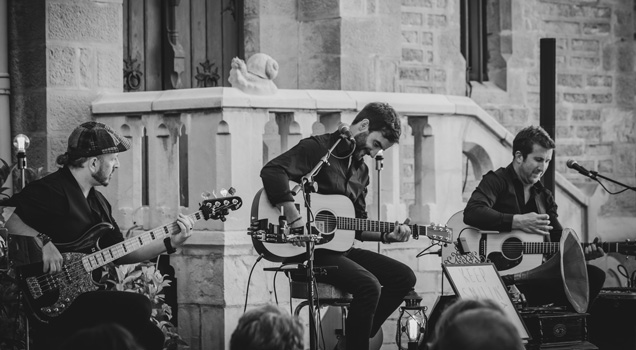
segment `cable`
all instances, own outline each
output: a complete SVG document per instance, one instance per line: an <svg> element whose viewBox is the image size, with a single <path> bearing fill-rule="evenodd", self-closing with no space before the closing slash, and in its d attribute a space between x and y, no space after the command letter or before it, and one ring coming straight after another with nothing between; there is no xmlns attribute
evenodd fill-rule
<svg viewBox="0 0 636 350"><path fill-rule="evenodd" d="M253 265L249 274L248 280L247 282L246 295L245 299L244 308L243 312L245 313L247 305L248 300L250 283L252 274L256 265L263 259L264 255L262 254L260 254Z"/></svg>

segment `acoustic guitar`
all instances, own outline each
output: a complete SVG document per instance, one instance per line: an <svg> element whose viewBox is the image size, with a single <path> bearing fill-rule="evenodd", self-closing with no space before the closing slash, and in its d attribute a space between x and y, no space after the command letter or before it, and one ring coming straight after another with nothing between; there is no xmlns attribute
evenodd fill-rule
<svg viewBox="0 0 636 350"><path fill-rule="evenodd" d="M386 222L355 218L355 209L349 198L343 195L326 195L312 193L311 198L311 206L315 220L312 234L318 237L315 247L316 251L322 249L339 252L344 252L350 249L354 243L356 230L375 232L389 232L394 230L396 222ZM257 252L264 255L267 260L275 262L291 262L304 260L306 248L292 245L290 238L291 231L285 229L279 209L270 203L263 189L257 192L252 203L251 215L254 219L249 233L252 237L253 244ZM415 225L408 225L411 229L413 238L418 239L420 235L424 235L433 241L452 242L452 230L447 227L432 224L427 226ZM303 195L300 193L294 197L298 212L304 214Z"/></svg>
<svg viewBox="0 0 636 350"><path fill-rule="evenodd" d="M463 218L463 211L459 211L448 220L447 224L457 235L456 246L450 245L442 250L443 261L454 255L459 258L462 254L477 256L484 262L492 262L498 270L507 274L512 274L529 270L541 265L545 254L550 255L559 252L559 242L545 242L542 235L532 234L519 230L513 230L509 232L503 232L483 231L465 224ZM627 255L636 255L636 242L603 242L598 244L606 253L615 252ZM582 243L583 247L587 246L593 243Z"/></svg>
<svg viewBox="0 0 636 350"><path fill-rule="evenodd" d="M181 231L176 221L125 240L117 244L102 249L98 246L100 238L114 229L110 223L99 223L91 228L75 241L64 244L55 244L63 258L62 271L54 274L43 274L43 262L24 265L16 268L18 283L24 293L27 304L35 317L42 322L47 323L67 310L77 297L83 293L99 289L99 285L92 279L92 271L135 251L157 240L161 240ZM238 196L204 200L198 211L187 216L195 221L203 219L224 220L229 211L239 209L242 205L242 201Z"/></svg>

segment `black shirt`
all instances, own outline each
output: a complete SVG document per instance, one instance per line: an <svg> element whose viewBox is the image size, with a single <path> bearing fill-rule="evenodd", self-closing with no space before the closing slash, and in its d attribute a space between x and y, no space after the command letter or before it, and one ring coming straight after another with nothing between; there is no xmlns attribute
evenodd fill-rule
<svg viewBox="0 0 636 350"><path fill-rule="evenodd" d="M531 187L529 200L524 203L523 184L515 172L512 163L505 168L500 168L495 171L491 171L484 175L480 183L471 195L464 211L464 223L485 230L492 230L508 232L512 230L512 222L514 214L524 214L532 212L543 214L547 213L550 217L550 225L554 228L550 233L550 240L559 242L562 228L558 220L557 205L551 192L543 186L542 182L537 182Z"/></svg>
<svg viewBox="0 0 636 350"><path fill-rule="evenodd" d="M288 201L294 201L290 191L289 181L300 182L302 177L311 171L314 167L340 137L338 133L310 137L302 140L294 147L267 163L261 171L261 176L268 199L274 205ZM369 183L368 166L362 161L357 161L352 157L346 157L354 147L343 139L328 159L329 165L325 164L314 178L318 184L318 193L325 194L338 194L347 196L353 203L357 218L367 219L366 202L367 187ZM359 238L359 231L355 237Z"/></svg>
<svg viewBox="0 0 636 350"><path fill-rule="evenodd" d="M102 194L93 187L85 198L79 185L68 168L64 167L46 177L30 183L20 192L14 195L7 201L6 205L16 207L15 213L28 225L34 229L49 236L54 243L66 243L75 241L93 226L102 222L108 222L116 228L110 235L103 237L100 241L100 249L122 241L123 237L111 213L111 206Z"/></svg>

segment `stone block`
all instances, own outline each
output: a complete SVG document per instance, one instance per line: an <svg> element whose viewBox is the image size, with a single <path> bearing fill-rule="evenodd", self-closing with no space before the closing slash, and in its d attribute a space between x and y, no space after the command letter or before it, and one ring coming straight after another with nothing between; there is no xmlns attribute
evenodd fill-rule
<svg viewBox="0 0 636 350"><path fill-rule="evenodd" d="M110 3L84 2L66 2L64 3L48 3L48 39L75 42L107 43L121 45L122 37L122 8L121 4Z"/></svg>
<svg viewBox="0 0 636 350"><path fill-rule="evenodd" d="M427 17L427 25L431 28L439 29L444 28L448 26L448 19L446 15L429 14Z"/></svg>
<svg viewBox="0 0 636 350"><path fill-rule="evenodd" d="M231 323L225 319L225 310L223 306L217 307L201 306L201 323L198 325L201 330L201 350L210 349L224 349L228 341L230 340L225 337L230 334L236 326L236 322Z"/></svg>
<svg viewBox="0 0 636 350"><path fill-rule="evenodd" d="M99 88L112 89L116 91L121 91L123 84L123 58L120 51L111 49L101 48L97 50L97 66L92 69L93 71L97 70L97 84ZM87 81L82 81L83 85L91 86L95 84Z"/></svg>
<svg viewBox="0 0 636 350"><path fill-rule="evenodd" d="M615 100L618 105L625 108L634 108L634 99L636 95L636 73L625 73L617 75L616 79Z"/></svg>
<svg viewBox="0 0 636 350"><path fill-rule="evenodd" d="M572 39L572 50L575 51L590 51L595 52L599 50L600 49L600 45L598 40L586 39Z"/></svg>
<svg viewBox="0 0 636 350"><path fill-rule="evenodd" d="M607 104L612 103L613 99L613 95L609 93L607 94L591 94L591 103L602 104Z"/></svg>
<svg viewBox="0 0 636 350"><path fill-rule="evenodd" d="M634 46L633 41L629 43L621 43L617 45L616 57L617 63L617 68L619 72L634 72L635 63L634 58Z"/></svg>
<svg viewBox="0 0 636 350"><path fill-rule="evenodd" d="M582 33L586 35L606 35L610 33L610 28L611 28L609 23L603 23L583 23Z"/></svg>
<svg viewBox="0 0 636 350"><path fill-rule="evenodd" d="M89 103L95 99L95 93L89 90L81 92L75 91L54 91L49 92L48 101L49 101L48 110L49 116L47 126L48 132L63 132L69 134L72 130L83 122L90 120L91 112Z"/></svg>
<svg viewBox="0 0 636 350"><path fill-rule="evenodd" d="M604 159L606 160L599 160L598 165L598 172L603 173L613 173L614 171L613 160L609 159Z"/></svg>
<svg viewBox="0 0 636 350"><path fill-rule="evenodd" d="M577 74L558 74L557 77L557 85L575 88L582 88L584 85L583 79L583 75Z"/></svg>
<svg viewBox="0 0 636 350"><path fill-rule="evenodd" d="M587 85L591 87L611 87L613 83L613 77L610 75L589 75L587 79Z"/></svg>
<svg viewBox="0 0 636 350"><path fill-rule="evenodd" d="M564 93L563 96L564 101L574 103L587 103L588 101L588 97L586 94L580 93Z"/></svg>
<svg viewBox="0 0 636 350"><path fill-rule="evenodd" d="M425 8L432 8L433 6L433 0L401 0L402 6Z"/></svg>
<svg viewBox="0 0 636 350"><path fill-rule="evenodd" d="M576 109L572 111L572 119L573 121L597 123L601 120L600 110L592 109Z"/></svg>
<svg viewBox="0 0 636 350"><path fill-rule="evenodd" d="M280 0L276 1L260 1L260 9L257 10L261 18L264 18L272 16L275 17L279 17L291 19L295 19L298 14L299 7L305 6L307 4L300 4L293 0ZM302 3L310 3L313 1L305 1Z"/></svg>
<svg viewBox="0 0 636 350"><path fill-rule="evenodd" d="M549 20L545 20L544 23L543 30L547 33L560 33L560 35L579 35L581 32L580 24L578 22L558 21Z"/></svg>
<svg viewBox="0 0 636 350"><path fill-rule="evenodd" d="M573 137L574 126L557 126L556 129L556 137L559 138L569 138Z"/></svg>
<svg viewBox="0 0 636 350"><path fill-rule="evenodd" d="M529 72L528 74L527 72L526 80L527 84L531 86L538 86L540 82L540 74L537 72Z"/></svg>
<svg viewBox="0 0 636 350"><path fill-rule="evenodd" d="M421 44L424 45L428 46L432 46L433 44L434 37L432 32L422 32L422 37Z"/></svg>
<svg viewBox="0 0 636 350"><path fill-rule="evenodd" d="M78 87L78 77L79 75L78 68L75 64L77 55L75 48L69 47L54 47L49 47L47 58L49 70L48 71L48 85L51 87Z"/></svg>
<svg viewBox="0 0 636 350"><path fill-rule="evenodd" d="M601 137L601 127L599 126L580 126L576 127L576 137L581 138L589 141L594 140L598 141Z"/></svg>
<svg viewBox="0 0 636 350"><path fill-rule="evenodd" d="M415 30L403 30L402 33L402 41L405 43L415 44L419 44L419 31Z"/></svg>
<svg viewBox="0 0 636 350"><path fill-rule="evenodd" d="M338 0L310 0L298 2L298 19L301 21L309 21L323 19L333 19L339 17L340 1Z"/></svg>
<svg viewBox="0 0 636 350"><path fill-rule="evenodd" d="M585 151L586 156L594 156L592 157L601 156L608 156L612 154L613 146L611 143L599 143L597 144L588 144L586 148L586 153Z"/></svg>
<svg viewBox="0 0 636 350"><path fill-rule="evenodd" d="M558 150L560 155L573 156L580 156L584 154L583 149L584 151L584 146L581 142L580 144L562 144L558 146Z"/></svg>
<svg viewBox="0 0 636 350"><path fill-rule="evenodd" d="M299 72L299 88L306 89L324 89L341 90L341 82L340 58L333 55L325 55L323 56L316 56L304 58L302 60L304 69Z"/></svg>
<svg viewBox="0 0 636 350"><path fill-rule="evenodd" d="M403 67L405 66L399 68L399 75L400 79L405 80L426 81L430 81L430 69L423 67Z"/></svg>
<svg viewBox="0 0 636 350"><path fill-rule="evenodd" d="M401 24L405 26L421 26L424 24L423 15L422 13L414 12L405 12L407 11L401 13Z"/></svg>
<svg viewBox="0 0 636 350"><path fill-rule="evenodd" d="M419 49L409 48L403 48L402 51L402 61L405 62L414 62L423 63L424 61L424 54L423 50Z"/></svg>
<svg viewBox="0 0 636 350"><path fill-rule="evenodd" d="M300 59L302 60L323 55L336 55L341 54L341 21L338 19L326 19L302 23L300 27Z"/></svg>
<svg viewBox="0 0 636 350"><path fill-rule="evenodd" d="M502 110L502 114L503 124L527 124L528 120L528 109L519 109L515 108L509 109L507 108Z"/></svg>
<svg viewBox="0 0 636 350"><path fill-rule="evenodd" d="M570 67L580 69L595 69L599 67L600 63L600 59L597 57L571 57L570 60Z"/></svg>

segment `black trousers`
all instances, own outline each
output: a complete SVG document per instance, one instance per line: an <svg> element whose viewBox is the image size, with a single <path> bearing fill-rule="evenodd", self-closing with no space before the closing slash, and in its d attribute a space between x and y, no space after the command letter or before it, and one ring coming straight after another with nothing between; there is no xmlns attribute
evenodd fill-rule
<svg viewBox="0 0 636 350"><path fill-rule="evenodd" d="M318 250L315 254L315 264L325 266L338 266L338 269L328 270L326 276L317 276L318 281L331 284L353 295L353 300L350 305L349 312L346 322L346 341L348 350L369 350L369 338L374 336L388 317L398 308L407 294L415 287L416 277L413 271L408 266L389 257L364 249L353 248L344 254Z"/></svg>
<svg viewBox="0 0 636 350"><path fill-rule="evenodd" d="M147 297L137 293L114 291L94 291L79 295L67 310L48 324L44 324L35 322L33 336L34 344L34 350L56 349L77 331L85 328L89 328L104 323L116 323L128 330L145 350L159 350L163 349L164 337L163 332L150 320L151 310L151 304Z"/></svg>
<svg viewBox="0 0 636 350"><path fill-rule="evenodd" d="M570 304L566 296L562 283L546 282L534 282L536 283L520 284L517 285L520 291L526 296L529 306L539 306L553 303L557 306L566 306L570 309L573 309ZM605 280L605 272L601 269L592 265L586 264L588 274L589 290L589 302L588 310L591 305L600 292Z"/></svg>

